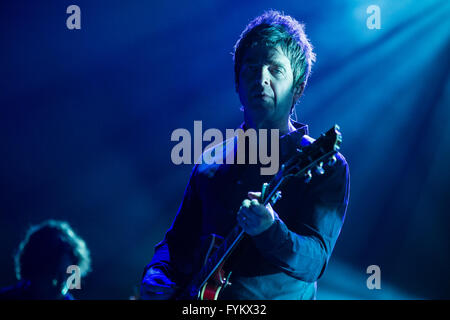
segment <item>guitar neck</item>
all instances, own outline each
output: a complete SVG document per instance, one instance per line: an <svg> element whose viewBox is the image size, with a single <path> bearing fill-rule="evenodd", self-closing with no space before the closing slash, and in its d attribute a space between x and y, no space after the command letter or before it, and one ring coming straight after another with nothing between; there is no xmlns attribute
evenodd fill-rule
<svg viewBox="0 0 450 320"><path fill-rule="evenodd" d="M195 278L193 282L198 289L203 286L222 263L222 262L226 260L238 245L244 236L244 232L242 228L237 224L226 237L223 241L220 247L211 255L206 263L202 268ZM262 204L265 205L271 203L271 198L280 187L284 179L280 179L271 190L268 194L262 194L263 199ZM273 181L277 179L273 179Z"/></svg>

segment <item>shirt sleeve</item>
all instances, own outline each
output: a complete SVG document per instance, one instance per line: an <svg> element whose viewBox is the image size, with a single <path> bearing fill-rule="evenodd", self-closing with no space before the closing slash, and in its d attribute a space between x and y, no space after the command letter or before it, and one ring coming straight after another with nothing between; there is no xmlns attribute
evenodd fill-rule
<svg viewBox="0 0 450 320"><path fill-rule="evenodd" d="M349 197L350 181L349 168L343 156L337 153L338 160L334 167L322 176L313 177L314 182L305 194L300 197L307 200L288 210L297 210L294 214L300 218L288 226L281 219L277 217L273 225L260 234L252 237L254 242L260 253L272 263L293 277L308 282L313 282L320 278L324 271L340 232L344 221Z"/></svg>
<svg viewBox="0 0 450 320"><path fill-rule="evenodd" d="M160 270L175 283L180 284L184 283L197 266L192 262L199 260L195 258L198 254L196 249L199 247L199 243L201 228L201 202L196 188L197 170L198 166L196 165L191 174L190 179L185 191L183 199L176 216L169 230L167 231L163 240L155 246L155 251L152 260L144 269L144 275L151 268Z"/></svg>

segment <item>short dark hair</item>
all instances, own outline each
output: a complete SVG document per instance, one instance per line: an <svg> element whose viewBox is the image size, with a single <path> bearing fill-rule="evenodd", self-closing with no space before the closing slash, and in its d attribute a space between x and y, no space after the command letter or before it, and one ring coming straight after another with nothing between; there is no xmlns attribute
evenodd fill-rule
<svg viewBox="0 0 450 320"><path fill-rule="evenodd" d="M300 23L292 17L274 10L270 10L265 12L251 21L244 30L234 47L234 61L235 81L238 86L241 66L246 49L260 44L264 44L271 47L280 46L284 53L290 60L293 72L294 84L294 88L298 88L302 85L305 86L310 75L312 66L316 59L315 53L313 51L313 47L308 39L304 30L304 25Z"/></svg>
<svg viewBox="0 0 450 320"><path fill-rule="evenodd" d="M24 279L33 279L41 275L56 274L57 272L58 263L64 255L68 255L75 266L76 264L80 269L81 276L85 276L91 269L90 253L84 240L77 235L75 233L67 222L54 220L48 220L29 228L24 239L20 244L14 259L16 276L18 280Z"/></svg>

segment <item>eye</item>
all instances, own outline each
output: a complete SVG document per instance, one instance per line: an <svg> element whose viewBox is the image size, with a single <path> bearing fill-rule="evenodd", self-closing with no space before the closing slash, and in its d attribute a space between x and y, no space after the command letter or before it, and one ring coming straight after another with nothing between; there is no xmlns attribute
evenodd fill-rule
<svg viewBox="0 0 450 320"><path fill-rule="evenodd" d="M251 73L255 72L256 68L256 66L251 64L243 64L242 68L241 70L245 73Z"/></svg>
<svg viewBox="0 0 450 320"><path fill-rule="evenodd" d="M283 75L284 73L282 68L277 66L273 66L275 67L271 67L271 72L276 75Z"/></svg>

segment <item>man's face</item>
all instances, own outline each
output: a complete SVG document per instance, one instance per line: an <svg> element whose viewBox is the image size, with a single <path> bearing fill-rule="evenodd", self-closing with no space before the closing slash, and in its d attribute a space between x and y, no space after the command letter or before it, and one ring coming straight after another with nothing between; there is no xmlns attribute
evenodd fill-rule
<svg viewBox="0 0 450 320"><path fill-rule="evenodd" d="M287 122L295 97L293 87L293 74L289 58L283 52L280 47L268 47L263 45L260 45L247 49L243 58L239 75L239 83L236 89L239 95L241 103L244 107L245 116L254 122L282 123L283 121Z"/></svg>

